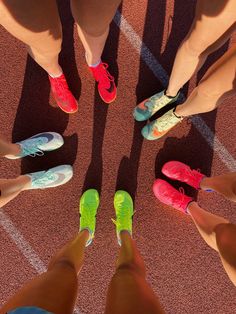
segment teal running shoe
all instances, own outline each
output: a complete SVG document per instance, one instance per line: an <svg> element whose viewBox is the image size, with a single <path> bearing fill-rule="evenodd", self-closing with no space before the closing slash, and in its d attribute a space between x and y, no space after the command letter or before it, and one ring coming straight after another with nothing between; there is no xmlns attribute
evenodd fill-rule
<svg viewBox="0 0 236 314"><path fill-rule="evenodd" d="M169 132L172 128L182 121L184 119L181 117L177 117L174 113L174 109L172 109L159 118L146 125L146 126L141 130L142 136L148 140L155 140L159 139Z"/></svg>
<svg viewBox="0 0 236 314"><path fill-rule="evenodd" d="M134 212L133 205L133 201L129 193L125 191L121 190L119 190L115 193L114 200L114 206L116 214L116 220L111 219L116 226L116 232L119 245L121 245L120 232L123 231L128 231L132 237L132 219Z"/></svg>
<svg viewBox="0 0 236 314"><path fill-rule="evenodd" d="M56 167L55 167L48 170L42 171L26 174L26 176L30 177L31 181L31 186L27 188L27 190L38 189L43 189L55 187L62 185L66 183L72 178L73 174L73 170L71 166L69 165L61 165Z"/></svg>
<svg viewBox="0 0 236 314"><path fill-rule="evenodd" d="M86 246L90 245L91 244L94 237L96 222L96 216L98 207L100 202L99 198L99 194L97 190L93 189L88 189L90 190L85 191L82 196L80 200L79 213L80 211L80 231L87 229L89 232L90 236L87 242Z"/></svg>
<svg viewBox="0 0 236 314"><path fill-rule="evenodd" d="M179 95L179 93L174 97L172 97L165 95L165 90L162 91L145 100L135 107L133 114L135 120L138 121L145 121L152 117L155 113L167 105L174 102L178 99Z"/></svg>
<svg viewBox="0 0 236 314"><path fill-rule="evenodd" d="M17 156L10 155L6 156L6 158L11 159L18 159L27 156L35 157L44 155L44 151L52 151L57 149L61 147L64 143L64 141L61 135L57 133L53 132L43 132L45 133L40 133L31 137L27 139L16 143L17 144L19 145L21 149L21 153Z"/></svg>

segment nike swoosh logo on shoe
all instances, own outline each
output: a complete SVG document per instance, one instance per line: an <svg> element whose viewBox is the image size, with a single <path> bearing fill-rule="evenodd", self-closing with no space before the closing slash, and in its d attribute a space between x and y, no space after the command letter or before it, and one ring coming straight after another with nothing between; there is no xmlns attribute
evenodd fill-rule
<svg viewBox="0 0 236 314"><path fill-rule="evenodd" d="M63 183L64 179L65 181L66 176L63 174L59 174L61 173L55 175L57 175L57 180L50 183L44 186L48 187L53 186L54 186L58 184Z"/></svg>
<svg viewBox="0 0 236 314"><path fill-rule="evenodd" d="M105 90L108 91L109 93L113 92L114 88L114 83L111 83L109 88Z"/></svg>

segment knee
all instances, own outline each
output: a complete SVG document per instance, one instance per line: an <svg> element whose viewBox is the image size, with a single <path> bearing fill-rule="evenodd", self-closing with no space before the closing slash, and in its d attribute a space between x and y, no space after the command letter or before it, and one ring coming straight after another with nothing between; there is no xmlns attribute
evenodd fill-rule
<svg viewBox="0 0 236 314"><path fill-rule="evenodd" d="M119 277L121 275L140 275L145 277L146 271L145 272L145 267L143 263L142 264L138 263L140 264L130 262L128 263L124 263L120 265L117 267L115 275L117 275Z"/></svg>
<svg viewBox="0 0 236 314"><path fill-rule="evenodd" d="M50 268L52 269L53 268L60 268L63 272L67 272L71 274L73 276L77 278L77 275L76 270L74 264L69 261L65 259L61 259L54 263L53 264Z"/></svg>

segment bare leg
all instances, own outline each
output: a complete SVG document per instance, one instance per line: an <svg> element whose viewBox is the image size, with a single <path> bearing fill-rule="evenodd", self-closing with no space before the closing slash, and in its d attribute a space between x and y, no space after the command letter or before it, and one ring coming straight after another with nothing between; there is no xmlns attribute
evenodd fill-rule
<svg viewBox="0 0 236 314"><path fill-rule="evenodd" d="M236 286L236 240L235 242L236 234L236 226L229 223L229 221L219 216L210 213L201 208L196 202L191 202L188 207L188 212L193 220L200 234L206 243L212 248L218 252L225 270L233 284Z"/></svg>
<svg viewBox="0 0 236 314"><path fill-rule="evenodd" d="M16 156L20 154L21 150L19 145L17 144L10 143L0 138L0 157L4 157L8 155L12 155Z"/></svg>
<svg viewBox="0 0 236 314"><path fill-rule="evenodd" d="M202 180L200 184L200 187L204 190L211 189L219 193L225 197L226 198L234 202L236 202L236 172L232 172L232 173L225 174L213 177L207 177Z"/></svg>
<svg viewBox="0 0 236 314"><path fill-rule="evenodd" d="M71 0L71 7L74 18L77 24L78 34L80 38L86 52L86 58L89 65L95 64L100 61L101 57L106 41L109 31L109 26L121 1L122 0L105 0L99 1L93 0L89 1L85 0Z"/></svg>
<svg viewBox="0 0 236 314"><path fill-rule="evenodd" d="M17 196L19 195L19 193L25 190L31 185L31 181L29 177L24 175L23 175L13 179L0 179L0 208L7 204L8 202L12 200Z"/></svg>
<svg viewBox="0 0 236 314"><path fill-rule="evenodd" d="M61 74L62 70L58 62L58 58L61 48L62 36L61 25L56 2L55 0L44 0L40 1L22 0L0 0L0 24L10 33L15 37L25 43L28 47L29 53L36 62L49 73L56 76Z"/></svg>
<svg viewBox="0 0 236 314"><path fill-rule="evenodd" d="M0 314L6 313L8 311L23 306L35 306L56 314L72 314L77 296L78 285L77 276L83 264L85 248L86 243L89 237L89 233L87 230L83 230L68 244L61 249L52 259L49 265L48 271L41 275L35 278L18 291L3 307Z"/></svg>
<svg viewBox="0 0 236 314"><path fill-rule="evenodd" d="M164 313L156 296L148 284L145 278L145 268L143 260L139 253L135 244L128 231L123 231L120 233L121 243L121 247L118 258L116 271L109 286L105 312L107 314L140 314L146 313L151 314Z"/></svg>
<svg viewBox="0 0 236 314"><path fill-rule="evenodd" d="M219 216L213 214L203 209L195 202L191 202L188 207L188 212L191 216L199 232L206 243L212 248L218 252L217 243L216 245L215 227L220 224L225 223L229 223L229 221Z"/></svg>
<svg viewBox="0 0 236 314"><path fill-rule="evenodd" d="M226 1L222 0L207 1L203 0L198 0L197 4L195 17L191 29L178 50L174 63L167 90L167 95L171 96L175 96L183 85L189 80L196 71L198 71L203 64L210 53L216 50L228 40L234 29L233 25L236 23L235 1L233 0Z"/></svg>
<svg viewBox="0 0 236 314"><path fill-rule="evenodd" d="M215 64L211 66L197 87L193 91L186 101L182 104L177 106L175 112L177 116L182 116L182 117L210 111L214 110L218 106L230 95L236 94L236 83L235 79L236 67L236 45L233 45L230 50L225 53Z"/></svg>

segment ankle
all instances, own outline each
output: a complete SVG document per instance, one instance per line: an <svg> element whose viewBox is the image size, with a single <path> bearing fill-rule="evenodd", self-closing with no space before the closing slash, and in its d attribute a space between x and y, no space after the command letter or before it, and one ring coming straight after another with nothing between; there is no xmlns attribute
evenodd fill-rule
<svg viewBox="0 0 236 314"><path fill-rule="evenodd" d="M122 244L123 241L127 241L127 240L132 238L132 236L129 230L121 230L119 233L119 237Z"/></svg>
<svg viewBox="0 0 236 314"><path fill-rule="evenodd" d="M82 238L84 239L85 243L89 240L91 236L91 232L90 232L89 228L85 228L85 229L80 230L78 235Z"/></svg>
<svg viewBox="0 0 236 314"><path fill-rule="evenodd" d="M85 57L87 65L90 67L97 67L101 62L101 57L99 56L94 56L90 54L86 53L85 52Z"/></svg>
<svg viewBox="0 0 236 314"><path fill-rule="evenodd" d="M211 178L205 177L203 177L199 185L199 188L202 190L207 190L212 189Z"/></svg>
<svg viewBox="0 0 236 314"><path fill-rule="evenodd" d="M16 157L20 155L21 153L21 146L18 144L9 144L9 148L8 153L3 156L4 157Z"/></svg>
<svg viewBox="0 0 236 314"><path fill-rule="evenodd" d="M190 201L186 209L186 213L190 215L191 215L191 213L192 209L198 204L193 200L191 201Z"/></svg>
<svg viewBox="0 0 236 314"><path fill-rule="evenodd" d="M47 72L50 77L55 78L60 77L63 73L63 72L62 68L58 65L58 66L48 69Z"/></svg>
<svg viewBox="0 0 236 314"><path fill-rule="evenodd" d="M173 111L174 115L179 119L183 119L185 117L183 115L179 114L178 109L177 111L178 106L176 106Z"/></svg>
<svg viewBox="0 0 236 314"><path fill-rule="evenodd" d="M172 90L168 87L165 91L165 95L172 98L176 97L179 91L177 90Z"/></svg>
<svg viewBox="0 0 236 314"><path fill-rule="evenodd" d="M28 175L22 175L17 178L17 179L21 187L21 189L22 191L30 189L32 185L31 177Z"/></svg>
<svg viewBox="0 0 236 314"><path fill-rule="evenodd" d="M181 108L178 104L178 106L176 106L174 110L174 114L175 114L177 118L183 118L184 116L181 110Z"/></svg>
<svg viewBox="0 0 236 314"><path fill-rule="evenodd" d="M60 72L55 73L57 74L53 73L52 75L52 73L48 73L48 75L52 78L58 78L64 73L62 71Z"/></svg>

